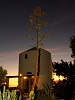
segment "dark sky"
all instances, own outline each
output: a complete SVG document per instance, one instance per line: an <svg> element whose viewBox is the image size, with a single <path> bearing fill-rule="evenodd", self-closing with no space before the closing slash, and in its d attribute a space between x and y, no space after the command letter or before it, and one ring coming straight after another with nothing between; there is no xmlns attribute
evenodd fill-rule
<svg viewBox="0 0 75 100"><path fill-rule="evenodd" d="M8 70L8 74L11 75L15 75L18 73L19 53L28 49L32 47L29 47L30 43L31 45L35 44L35 41L32 41L29 39L25 37L30 34L31 35L36 35L36 33L34 30L29 33L28 34L27 30L29 26L29 16L32 15L33 10L37 7L39 6L46 14L47 15L43 18L47 21L48 21L48 26L41 28L41 32L42 34L46 33L50 36L43 41L44 45L44 49L48 50L52 55L52 61L59 61L62 59L65 61L70 61L74 60L71 58L71 51L69 47L70 43L70 37L73 35L75 35L75 1L73 0L4 0L0 1L0 65L4 66L2 67ZM13 71L11 70L13 67Z"/></svg>

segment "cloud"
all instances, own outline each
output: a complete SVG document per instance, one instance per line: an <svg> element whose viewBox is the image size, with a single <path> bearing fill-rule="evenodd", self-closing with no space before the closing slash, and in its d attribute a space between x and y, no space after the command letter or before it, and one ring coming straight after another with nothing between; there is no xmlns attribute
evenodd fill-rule
<svg viewBox="0 0 75 100"><path fill-rule="evenodd" d="M58 18L56 22L52 23L51 27L52 26L54 26L58 24L65 23L65 22L75 20L75 12L71 12L73 13L68 13L70 14L60 16L59 20Z"/></svg>
<svg viewBox="0 0 75 100"><path fill-rule="evenodd" d="M20 52L22 52L22 50L18 50L20 51L16 51L4 52L0 52L0 60L4 60L8 58L14 58L18 57Z"/></svg>
<svg viewBox="0 0 75 100"><path fill-rule="evenodd" d="M72 53L70 52L58 52L60 53L56 52L58 53L52 53L52 55L67 55Z"/></svg>
<svg viewBox="0 0 75 100"><path fill-rule="evenodd" d="M24 50L18 50L16 51L10 51L4 52L0 52L0 56L5 57L3 56L14 57L16 55L20 55L18 54Z"/></svg>
<svg viewBox="0 0 75 100"><path fill-rule="evenodd" d="M46 48L47 51L56 51L60 48Z"/></svg>
<svg viewBox="0 0 75 100"><path fill-rule="evenodd" d="M67 50L69 49L65 46L59 46L61 47L50 48L46 48L47 51L56 51L63 50Z"/></svg>
<svg viewBox="0 0 75 100"><path fill-rule="evenodd" d="M52 55L59 55L57 56L62 55L71 55L71 53L70 49L65 46L63 47L51 48L46 48L47 51L51 52Z"/></svg>

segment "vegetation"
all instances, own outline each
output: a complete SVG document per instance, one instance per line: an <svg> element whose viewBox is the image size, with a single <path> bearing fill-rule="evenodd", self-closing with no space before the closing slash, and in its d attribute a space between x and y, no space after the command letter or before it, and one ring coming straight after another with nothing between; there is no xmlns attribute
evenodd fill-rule
<svg viewBox="0 0 75 100"><path fill-rule="evenodd" d="M53 70L56 74L56 75L60 76L60 75L64 76L65 79L63 81L59 80L58 82L54 82L54 86L53 86L55 94L58 98L63 99L61 98L68 100L75 100L75 92L74 94L75 88L75 62L73 65L72 62L68 62L61 60L61 62L60 63L56 62L53 62L53 66L54 70ZM71 57L75 58L75 36L71 36L73 37L70 37L70 47L72 51L72 53Z"/></svg>
<svg viewBox="0 0 75 100"><path fill-rule="evenodd" d="M6 81L7 70L3 69L2 65L1 67L0 65L0 88Z"/></svg>
<svg viewBox="0 0 75 100"><path fill-rule="evenodd" d="M30 35L27 37L31 38L31 39L36 41L36 46L35 44L36 48L36 62L35 75L34 81L32 89L36 86L35 85L39 84L38 83L39 71L39 67L38 58L39 60L38 55L38 50L40 45L44 46L43 45L41 42L43 40L47 37L47 34L43 34L42 36L41 32L41 28L44 26L47 26L48 22L43 20L42 17L44 17L46 15L42 10L40 7L36 7L33 12L31 16L29 18L30 25L33 26L36 31L36 36L30 36ZM30 29L29 30L30 32Z"/></svg>
<svg viewBox="0 0 75 100"><path fill-rule="evenodd" d="M65 77L65 78L62 82L61 80L56 83L54 83L53 89L54 87L55 94L57 97L63 99L61 98L68 100L70 100L71 96L72 98L73 92L74 90L75 92L75 65L70 62L71 63L66 62L65 63L62 59L60 63L56 62L53 63L53 66L54 70L53 70L59 77L61 75Z"/></svg>
<svg viewBox="0 0 75 100"><path fill-rule="evenodd" d="M42 90L38 90L37 93L37 100L57 100L56 96L55 96L53 92L52 94L52 91L48 85L49 84L45 85L43 83L43 89Z"/></svg>
<svg viewBox="0 0 75 100"><path fill-rule="evenodd" d="M3 92L0 91L0 100L22 100L22 97L17 95L17 91L16 90L12 90L11 93L8 89L7 91L5 85L3 88Z"/></svg>
<svg viewBox="0 0 75 100"><path fill-rule="evenodd" d="M75 100L75 92L73 92L73 96L72 96L71 100Z"/></svg>
<svg viewBox="0 0 75 100"><path fill-rule="evenodd" d="M56 62L53 63L53 66L54 70L53 70L56 74L56 75L60 76L61 75L65 77L66 79L71 80L75 80L75 65L73 64L71 63L73 62L68 62L61 60L61 62L60 63Z"/></svg>
<svg viewBox="0 0 75 100"><path fill-rule="evenodd" d="M72 51L72 55L70 56L74 57L75 55L75 38L74 34L71 38L70 36L70 47Z"/></svg>

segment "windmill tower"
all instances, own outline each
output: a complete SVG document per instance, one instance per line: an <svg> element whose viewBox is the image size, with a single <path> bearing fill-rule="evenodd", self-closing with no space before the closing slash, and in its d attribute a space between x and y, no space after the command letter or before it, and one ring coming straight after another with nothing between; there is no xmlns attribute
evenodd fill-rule
<svg viewBox="0 0 75 100"><path fill-rule="evenodd" d="M35 74L35 70L36 66L35 68L36 64L36 47L32 48L19 54L19 75L21 75L23 76L19 78L19 88L22 90L24 90L28 92L27 90L33 85L34 80L35 76L34 78ZM38 83L38 89L42 89L43 87L43 83L45 85L49 85L50 88L52 88L52 66L51 53L46 50L45 50L41 48L38 49L39 53L38 58L39 63L38 64L39 68L39 72L38 76L39 74ZM26 77L25 79L23 78Z"/></svg>

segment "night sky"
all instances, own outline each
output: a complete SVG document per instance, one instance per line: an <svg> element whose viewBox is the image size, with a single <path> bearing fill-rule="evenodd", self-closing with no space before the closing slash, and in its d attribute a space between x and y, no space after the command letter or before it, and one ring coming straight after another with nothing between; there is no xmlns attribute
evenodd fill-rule
<svg viewBox="0 0 75 100"><path fill-rule="evenodd" d="M29 24L29 16L32 15L33 10L37 7L39 6L46 14L47 15L43 18L47 21L48 21L48 26L44 27L41 28L41 34L43 34L47 33L48 35L48 37L43 41L42 41L44 45L44 49L49 50L47 51L51 52L52 57L52 61L58 61L58 62L62 59L65 61L73 61L73 58L71 58L71 49L69 48L70 42L70 37L73 35L75 35L75 1L73 0L1 0L0 3L0 65L3 66L4 69L7 69L8 73L8 75L16 75L18 74L19 58L19 53L23 52L21 51L27 51L25 50L32 48L28 45L34 45L35 43L35 41L33 41L27 38L26 36L30 34L32 36L36 35L36 33L33 28L32 30L34 31L28 32L27 29L28 29L30 25Z"/></svg>

